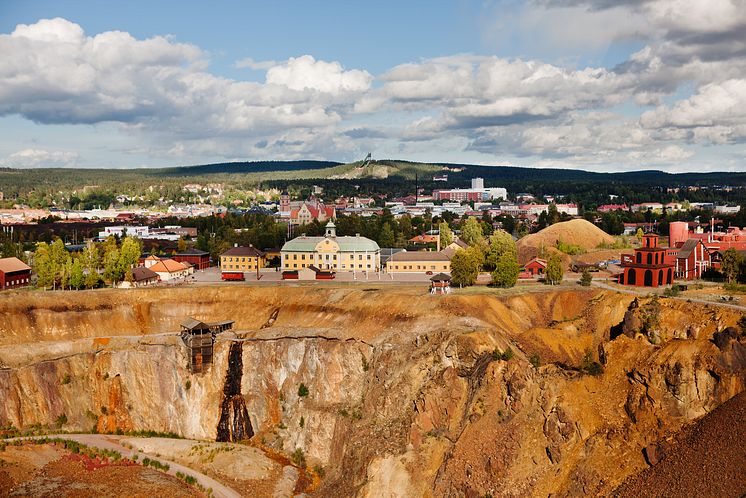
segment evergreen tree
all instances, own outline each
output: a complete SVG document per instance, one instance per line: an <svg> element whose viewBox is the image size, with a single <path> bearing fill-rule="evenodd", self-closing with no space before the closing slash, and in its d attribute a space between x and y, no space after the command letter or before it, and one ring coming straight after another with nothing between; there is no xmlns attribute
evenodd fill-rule
<svg viewBox="0 0 746 498"><path fill-rule="evenodd" d="M388 222L385 222L382 227L378 239L378 243L380 247L389 248L393 247L395 242L393 230Z"/></svg>
<svg viewBox="0 0 746 498"><path fill-rule="evenodd" d="M505 251L498 258L495 269L492 273L492 284L501 287L512 287L516 285L520 267L517 260L517 253L509 251Z"/></svg>
<svg viewBox="0 0 746 498"><path fill-rule="evenodd" d="M453 233L450 228L447 222L443 221L438 225L440 237L440 243L442 249L449 245L453 242Z"/></svg>
<svg viewBox="0 0 746 498"><path fill-rule="evenodd" d="M552 285L558 284L563 280L564 272L561 259L558 254L554 253L550 255L547 264L545 276L546 282Z"/></svg>
<svg viewBox="0 0 746 498"><path fill-rule="evenodd" d="M588 268L584 268L582 272L580 282L581 286L590 286L592 281L592 276L589 269Z"/></svg>
<svg viewBox="0 0 746 498"><path fill-rule="evenodd" d="M560 216L556 204L553 202L549 204L547 211L547 224L550 225L554 224L560 221Z"/></svg>

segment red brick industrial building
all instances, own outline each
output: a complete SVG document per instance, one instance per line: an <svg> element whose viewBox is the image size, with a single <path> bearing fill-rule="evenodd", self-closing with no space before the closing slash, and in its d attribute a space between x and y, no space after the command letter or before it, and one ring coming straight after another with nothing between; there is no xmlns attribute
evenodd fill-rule
<svg viewBox="0 0 746 498"><path fill-rule="evenodd" d="M638 286L655 287L673 284L674 274L674 265L666 261L667 248L659 247L659 237L655 234L646 234L643 238L642 247L635 249L634 255L622 255L622 263L623 273L619 275L619 284Z"/></svg>
<svg viewBox="0 0 746 498"><path fill-rule="evenodd" d="M189 263L197 270L203 270L210 267L210 253L196 249L188 249L184 251L173 255L172 259L181 263Z"/></svg>
<svg viewBox="0 0 746 498"><path fill-rule="evenodd" d="M14 257L0 259L0 290L26 286L30 284L31 276L31 268L19 259Z"/></svg>

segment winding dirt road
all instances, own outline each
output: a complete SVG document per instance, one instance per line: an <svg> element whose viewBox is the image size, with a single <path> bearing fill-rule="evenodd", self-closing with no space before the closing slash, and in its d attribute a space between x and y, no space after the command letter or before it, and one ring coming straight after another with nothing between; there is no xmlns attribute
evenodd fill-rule
<svg viewBox="0 0 746 498"><path fill-rule="evenodd" d="M140 451L130 449L120 444L119 439L115 436L99 434L53 434L48 436L40 436L17 438L9 439L11 440L38 439L44 437L57 438L75 441L91 447L116 451L120 453L123 457L131 459L136 455L141 462L145 457L169 464L169 470L164 472L170 475L175 476L177 472L193 476L197 481L201 485L205 488L211 488L213 492L213 497L230 498L239 498L242 496L237 491L202 473L194 469L160 457Z"/></svg>

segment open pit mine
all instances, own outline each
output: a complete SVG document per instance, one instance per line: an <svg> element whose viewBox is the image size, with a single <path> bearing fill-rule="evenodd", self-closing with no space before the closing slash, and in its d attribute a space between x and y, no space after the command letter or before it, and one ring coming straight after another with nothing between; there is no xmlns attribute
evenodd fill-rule
<svg viewBox="0 0 746 498"><path fill-rule="evenodd" d="M64 448L57 444L0 445L0 496L63 496L74 484L82 495L105 494L106 479L136 495L187 496L459 497L514 496L740 496L746 493L746 442L745 425L746 340L738 324L743 314L737 309L673 299L640 297L602 290L543 289L524 293L476 293L429 296L419 287L209 287L87 291L4 293L0 299L0 425L9 441L18 441L18 435L51 433L95 447L115 446L125 455L171 463L167 470L132 464L99 469L92 480L76 458L60 465ZM200 485L183 481L184 473L195 475Z"/></svg>

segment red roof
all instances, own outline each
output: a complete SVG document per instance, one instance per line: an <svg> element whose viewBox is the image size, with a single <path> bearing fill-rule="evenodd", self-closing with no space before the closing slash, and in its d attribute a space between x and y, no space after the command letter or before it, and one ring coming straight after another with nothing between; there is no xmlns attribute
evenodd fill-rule
<svg viewBox="0 0 746 498"><path fill-rule="evenodd" d="M524 266L524 267L528 267L532 265L536 265L541 267L545 269L547 265L547 261L543 259L538 258L534 258L527 262Z"/></svg>

